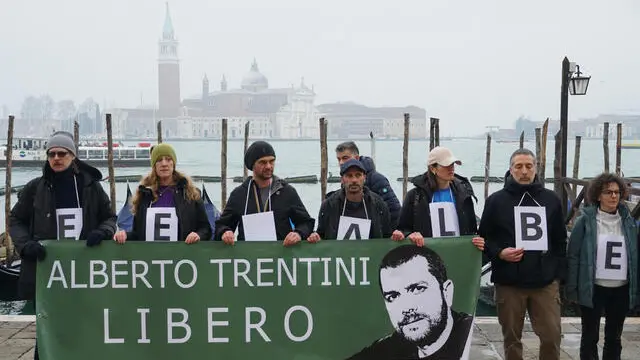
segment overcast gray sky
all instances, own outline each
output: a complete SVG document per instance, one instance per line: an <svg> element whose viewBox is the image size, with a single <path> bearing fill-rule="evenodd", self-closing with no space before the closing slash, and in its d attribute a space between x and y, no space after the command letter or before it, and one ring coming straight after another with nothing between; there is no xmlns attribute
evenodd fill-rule
<svg viewBox="0 0 640 360"><path fill-rule="evenodd" d="M640 113L640 45L640 1L549 0L531 1L503 0L432 1L330 0L316 1L274 0L174 0L169 2L175 31L180 42L182 97L200 94L202 75L207 74L214 90L219 88L219 79L225 73L230 87L238 87L254 56L272 87L285 87L305 76L305 83L316 85L317 102L352 101L373 106L400 106L412 104L426 108L428 116L441 117L441 133L461 135L483 132L485 125L511 126L520 114L539 120L559 117L560 65L564 55L581 65L582 70L593 76L587 96L570 98L570 120L606 113ZM25 96L49 93L56 101L69 98L79 103L87 97L121 107L138 106L142 93L145 103L157 102L157 44L164 21L165 0L3 0L0 9L0 105L5 104L16 114Z"/></svg>

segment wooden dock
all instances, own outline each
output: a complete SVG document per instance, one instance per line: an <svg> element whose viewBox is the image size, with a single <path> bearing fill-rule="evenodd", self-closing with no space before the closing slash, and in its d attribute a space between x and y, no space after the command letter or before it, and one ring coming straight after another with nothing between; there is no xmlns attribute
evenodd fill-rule
<svg viewBox="0 0 640 360"><path fill-rule="evenodd" d="M18 316L2 315L0 319L0 360L32 360L36 333L35 322L35 316ZM500 328L496 317L478 317L475 321L471 351L469 359L476 360L503 359L503 353L502 336ZM560 360L579 360L580 326L580 318L563 318L563 336ZM627 318L622 337L623 352L621 359L626 360L637 359L640 348L640 318ZM530 323L526 321L523 334L524 359L537 359L539 343L538 339L531 327ZM599 349L601 355L602 347L604 323L602 322Z"/></svg>

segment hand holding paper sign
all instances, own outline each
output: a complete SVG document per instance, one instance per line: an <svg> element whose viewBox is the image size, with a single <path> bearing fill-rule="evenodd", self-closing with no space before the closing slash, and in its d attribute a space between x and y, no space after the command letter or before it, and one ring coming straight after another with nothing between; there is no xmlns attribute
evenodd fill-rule
<svg viewBox="0 0 640 360"><path fill-rule="evenodd" d="M391 239L394 241L400 241L404 239L404 236L402 232L398 230L395 230L392 234Z"/></svg>
<svg viewBox="0 0 640 360"><path fill-rule="evenodd" d="M424 238L420 232L412 232L408 237L409 239L419 247L424 246Z"/></svg>
<svg viewBox="0 0 640 360"><path fill-rule="evenodd" d="M24 247L21 254L24 258L35 261L36 260L43 261L46 255L46 251L44 247L37 241L29 241Z"/></svg>
<svg viewBox="0 0 640 360"><path fill-rule="evenodd" d="M291 232L285 237L283 245L286 246L291 246L301 241L301 236L296 232Z"/></svg>
<svg viewBox="0 0 640 360"><path fill-rule="evenodd" d="M499 256L502 260L510 262L518 262L521 260L524 253L524 249L522 248L518 248L508 247L510 248L505 248L500 252Z"/></svg>
<svg viewBox="0 0 640 360"><path fill-rule="evenodd" d="M225 231L222 236L222 240L225 244L232 245L234 244L235 237L234 232L230 231Z"/></svg>
<svg viewBox="0 0 640 360"><path fill-rule="evenodd" d="M195 232L192 232L186 237L185 242L188 244L192 244L197 242L200 240L200 236Z"/></svg>
<svg viewBox="0 0 640 360"><path fill-rule="evenodd" d="M99 245L103 239L108 237L108 235L103 230L99 229L95 229L87 236L86 245L87 246L91 247L92 246Z"/></svg>

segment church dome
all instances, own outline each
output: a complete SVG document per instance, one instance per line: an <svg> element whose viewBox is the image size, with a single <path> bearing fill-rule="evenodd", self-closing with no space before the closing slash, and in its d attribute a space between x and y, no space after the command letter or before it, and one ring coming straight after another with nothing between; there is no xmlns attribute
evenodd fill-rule
<svg viewBox="0 0 640 360"><path fill-rule="evenodd" d="M268 87L268 81L266 77L259 71L257 63L254 58L250 71L243 77L241 84L241 88L245 90L252 91L257 91L266 90Z"/></svg>

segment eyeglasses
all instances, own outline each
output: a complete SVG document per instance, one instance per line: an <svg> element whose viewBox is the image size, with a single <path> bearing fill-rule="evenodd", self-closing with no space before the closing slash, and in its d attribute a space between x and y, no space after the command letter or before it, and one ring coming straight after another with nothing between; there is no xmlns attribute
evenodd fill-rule
<svg viewBox="0 0 640 360"><path fill-rule="evenodd" d="M47 153L47 156L50 158L55 158L56 156L59 158L63 158L67 156L68 152L62 151L51 151Z"/></svg>
<svg viewBox="0 0 640 360"><path fill-rule="evenodd" d="M618 191L605 190L601 192L603 193L602 194L607 196L611 196L615 194L615 195L619 197L621 193L622 192Z"/></svg>

